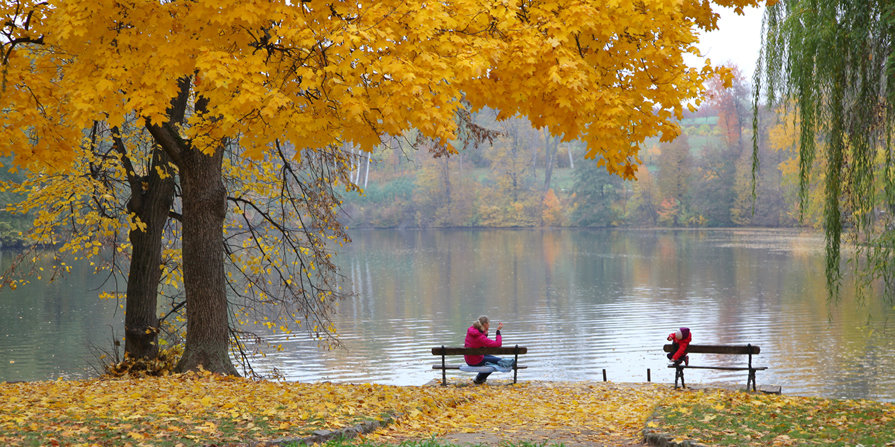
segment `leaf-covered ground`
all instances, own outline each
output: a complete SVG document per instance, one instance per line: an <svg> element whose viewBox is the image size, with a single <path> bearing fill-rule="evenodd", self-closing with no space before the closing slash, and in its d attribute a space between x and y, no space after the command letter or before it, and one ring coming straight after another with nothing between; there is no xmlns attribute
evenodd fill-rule
<svg viewBox="0 0 895 447"><path fill-rule="evenodd" d="M154 446L237 445L263 441L304 438L318 430L336 431L368 421L396 416L393 422L355 441L375 445L434 439L447 444L476 444L523 443L577 445L640 445L644 427L669 433L672 438L696 440L708 444L769 445L829 444L839 442L880 446L895 440L895 405L876 402L844 401L713 391L685 391L655 384L573 383L528 382L515 385L497 382L482 386L465 385L409 387L361 384L258 382L243 379L196 374L156 378L16 383L0 383L0 445L111 445ZM659 407L656 418L649 419Z"/></svg>
<svg viewBox="0 0 895 447"><path fill-rule="evenodd" d="M622 445L639 444L643 427L658 402L673 398L674 390L662 385L623 385L608 383L535 382L512 385L497 385L473 387L448 387L442 392L472 395L453 406L434 412L413 414L408 418L401 419L367 437L377 442L392 443L434 436L448 441L496 444L503 441L561 442L566 445Z"/></svg>

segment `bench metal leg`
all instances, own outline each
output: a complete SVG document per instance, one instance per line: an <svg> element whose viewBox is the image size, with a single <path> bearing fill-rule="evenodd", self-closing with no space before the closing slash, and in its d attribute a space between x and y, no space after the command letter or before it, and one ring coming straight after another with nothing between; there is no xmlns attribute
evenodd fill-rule
<svg viewBox="0 0 895 447"><path fill-rule="evenodd" d="M749 371L746 390L748 391L751 383L752 391L756 391L756 378L755 371L757 370L751 369Z"/></svg>
<svg viewBox="0 0 895 447"><path fill-rule="evenodd" d="M679 388L678 387L678 380L680 380L680 384L681 388L686 388L684 380L684 369L681 367L676 367L675 380L675 389Z"/></svg>
<svg viewBox="0 0 895 447"><path fill-rule="evenodd" d="M446 386L447 385L446 378L446 363L445 354L442 354L442 371L443 377L442 386ZM442 346L442 349L444 349L444 346Z"/></svg>

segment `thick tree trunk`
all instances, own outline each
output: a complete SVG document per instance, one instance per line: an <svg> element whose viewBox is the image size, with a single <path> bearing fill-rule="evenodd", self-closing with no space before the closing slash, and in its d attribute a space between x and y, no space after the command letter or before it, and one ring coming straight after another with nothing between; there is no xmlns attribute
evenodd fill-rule
<svg viewBox="0 0 895 447"><path fill-rule="evenodd" d="M182 119L190 89L190 79L184 78L179 81L180 93L172 102L168 123L158 124L147 122L147 128L155 140L165 151L178 168L182 193L182 259L187 318L187 330L184 354L175 368L176 372L194 371L201 367L208 371L228 375L238 375L229 357L229 318L224 267L223 223L226 215L226 189L222 180L223 147L218 147L212 156L204 154L187 140L182 139L174 125ZM201 98L195 105L197 111L204 111L206 105Z"/></svg>
<svg viewBox="0 0 895 447"><path fill-rule="evenodd" d="M206 155L194 148L181 153L180 175L183 207L183 261L184 283L187 305L187 331L185 352L175 369L179 372L196 370L200 367L212 372L230 375L238 375L229 357L229 327L224 266L223 237L223 224L226 213L226 190L222 180L222 168L223 148L218 148L214 156Z"/></svg>
<svg viewBox="0 0 895 447"><path fill-rule="evenodd" d="M163 150L158 149L153 152L153 159L149 174L144 180L147 188L142 187L142 182L137 183L128 206L129 211L133 212L146 226L144 230L135 229L130 232L129 237L132 247L132 257L128 276L125 323L125 355L134 359L155 359L159 353L157 340L159 323L157 313L157 296L161 273L161 244L164 228L173 202L175 182L173 172L163 180L158 174L156 167L166 170L169 158Z"/></svg>

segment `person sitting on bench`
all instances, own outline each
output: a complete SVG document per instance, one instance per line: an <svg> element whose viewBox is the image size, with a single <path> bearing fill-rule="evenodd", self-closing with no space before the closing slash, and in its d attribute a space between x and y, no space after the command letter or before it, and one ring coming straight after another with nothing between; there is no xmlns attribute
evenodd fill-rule
<svg viewBox="0 0 895 447"><path fill-rule="evenodd" d="M682 360L686 366L690 362L687 353L687 349L692 339L690 328L682 327L676 331L671 333L667 338L667 340L672 341L672 350L666 356L677 366Z"/></svg>
<svg viewBox="0 0 895 447"><path fill-rule="evenodd" d="M490 324L488 316L482 315L468 328L464 346L468 348L502 347L502 340L500 331L502 327L502 323L498 323L495 340L490 339L487 337ZM488 363L498 364L502 359L492 355L466 355L464 357L468 366L482 366ZM474 380L474 384L483 384L491 373L480 372Z"/></svg>

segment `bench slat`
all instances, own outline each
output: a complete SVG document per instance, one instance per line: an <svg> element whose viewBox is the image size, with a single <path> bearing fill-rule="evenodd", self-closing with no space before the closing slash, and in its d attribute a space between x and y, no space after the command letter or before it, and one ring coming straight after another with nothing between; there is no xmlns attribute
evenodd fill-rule
<svg viewBox="0 0 895 447"><path fill-rule="evenodd" d="M445 369L459 369L461 365L459 364L454 364L450 365L445 365ZM432 369L442 370L442 365L440 364L432 364ZM515 369L527 369L527 366L521 366L517 365Z"/></svg>
<svg viewBox="0 0 895 447"><path fill-rule="evenodd" d="M476 348L454 347L436 347L432 349L432 355L474 355L523 354L527 353L527 347L506 347Z"/></svg>
<svg viewBox="0 0 895 447"><path fill-rule="evenodd" d="M679 366L673 365L668 365L668 368L678 368L678 367L686 369L705 369L728 370L765 370L769 367L727 367L717 366L719 367L711 366L689 366L683 365Z"/></svg>
<svg viewBox="0 0 895 447"><path fill-rule="evenodd" d="M760 347L755 345L700 345L690 344L687 349L687 353L728 354L739 354L743 355L760 353ZM663 347L664 352L672 352L672 344L665 344Z"/></svg>

